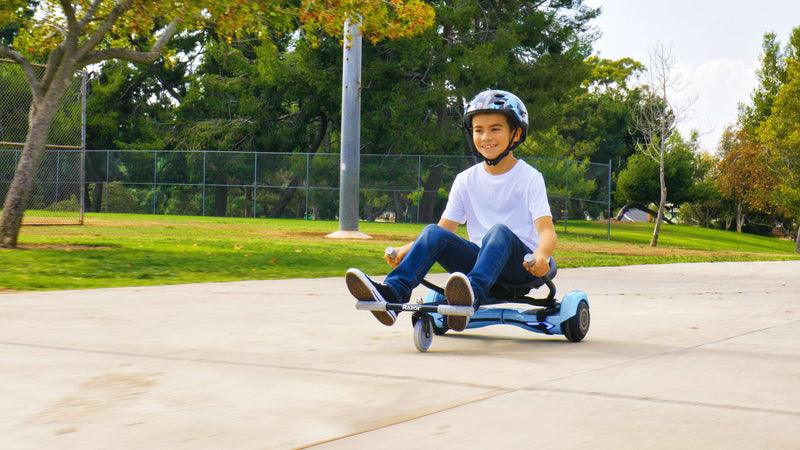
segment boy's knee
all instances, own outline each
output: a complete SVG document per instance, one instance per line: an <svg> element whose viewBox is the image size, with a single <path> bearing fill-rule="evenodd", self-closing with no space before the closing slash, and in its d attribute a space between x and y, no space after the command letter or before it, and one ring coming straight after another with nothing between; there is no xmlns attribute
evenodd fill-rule
<svg viewBox="0 0 800 450"><path fill-rule="evenodd" d="M430 224L425 226L419 236L418 239L432 238L435 239L439 236L448 231L435 224Z"/></svg>
<svg viewBox="0 0 800 450"><path fill-rule="evenodd" d="M506 236L513 235L513 233L509 227L503 224L496 224L488 230L484 238L498 236Z"/></svg>

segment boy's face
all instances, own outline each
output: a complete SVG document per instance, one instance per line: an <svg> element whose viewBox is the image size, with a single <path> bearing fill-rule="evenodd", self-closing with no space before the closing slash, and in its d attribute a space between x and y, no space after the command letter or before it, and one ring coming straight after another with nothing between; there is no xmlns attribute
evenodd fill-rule
<svg viewBox="0 0 800 450"><path fill-rule="evenodd" d="M481 113L475 114L472 118L472 136L476 149L487 159L494 159L507 149L510 144L517 141L520 136L521 130L517 129L512 142L511 130L507 119L505 115L501 113Z"/></svg>

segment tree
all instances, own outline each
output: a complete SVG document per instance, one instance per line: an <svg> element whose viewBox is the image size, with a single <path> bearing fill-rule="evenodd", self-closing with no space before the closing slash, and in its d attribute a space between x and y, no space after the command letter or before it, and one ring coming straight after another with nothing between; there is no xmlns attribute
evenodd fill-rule
<svg viewBox="0 0 800 450"><path fill-rule="evenodd" d="M75 72L87 66L111 59L118 59L140 63L151 63L157 58L170 38L186 27L214 21L229 32L255 19L255 11L274 11L277 5L265 2L195 0L182 2L135 0L101 0L75 2L49 0L38 2L34 8L35 14L31 15L27 0L10 0L7 8L0 11L0 25L16 24L20 29L10 45L0 43L0 54L20 65L25 74L32 93L27 136L16 172L6 197L0 222L0 246L16 247L23 215L43 156L49 128L55 116L59 101L68 87ZM35 74L33 63L38 60L46 62L45 74L40 77ZM225 13L239 20L225 19Z"/></svg>
<svg viewBox="0 0 800 450"><path fill-rule="evenodd" d="M47 135L60 99L75 72L85 67L114 59L149 65L159 57L167 42L178 33L211 27L215 32L231 41L241 31L258 31L279 29L286 26L291 17L280 0L180 0L176 1L156 0L43 0L29 5L28 0L7 0L5 9L0 10L0 29L19 29L11 43L0 43L0 55L12 60L22 67L33 95L29 114L28 132L18 167L6 197L0 222L0 246L15 247L26 205L35 182L36 174L43 158ZM385 2L362 1L323 2L309 1L310 6L316 5L334 18L343 12L371 16L389 11ZM399 19L390 32L402 34L404 27L413 28L418 27L420 1L409 0L413 8L403 8L402 0L397 0L394 7ZM46 61L45 74L39 78L34 71L32 63L37 61ZM314 14L305 16L310 27L325 25L325 19L318 23ZM385 7L376 8L370 3L379 3Z"/></svg>
<svg viewBox="0 0 800 450"><path fill-rule="evenodd" d="M751 136L755 133L757 128L769 117L774 100L786 78L785 53L780 44L775 33L767 33L763 35L762 46L762 53L759 58L762 66L755 72L758 85L751 94L752 105L739 104L739 123L742 129Z"/></svg>
<svg viewBox="0 0 800 450"><path fill-rule="evenodd" d="M783 50L774 33L765 33L761 58L762 66L757 73L759 84L752 96L752 105L746 106L740 105L739 123L744 134L738 141L744 144L736 151L745 155L750 161L741 171L749 173L755 184L762 187L756 190L757 198L747 200L758 209L790 218L800 224L800 112L800 30L800 26L793 30L787 46ZM797 235L796 252L800 253L800 226Z"/></svg>
<svg viewBox="0 0 800 450"><path fill-rule="evenodd" d="M633 155L629 160L626 169L620 172L617 184L617 196L628 203L620 211L616 217L620 218L629 207L636 207L657 217L658 211L649 210L649 204L659 204L663 189L667 189L670 193L671 203L678 205L685 202L695 201L700 193L695 188L698 181L703 179L708 168L696 153L697 141L695 136L687 143L678 132L674 132L664 146L669 149L664 155L663 171L661 163L645 153L640 152ZM663 174L663 178L665 186L661 186L659 174ZM671 224L671 220L662 216L662 220Z"/></svg>
<svg viewBox="0 0 800 450"><path fill-rule="evenodd" d="M748 209L767 211L771 208L769 200L776 187L776 178L774 172L769 168L767 155L763 147L750 134L743 130L731 131L726 132L723 136L723 143L720 161L717 165L718 170L717 185L723 195L735 202L735 211L736 231L740 233L745 222L745 215Z"/></svg>
<svg viewBox="0 0 800 450"><path fill-rule="evenodd" d="M758 130L759 138L768 148L768 156L770 165L776 173L776 185L773 191L773 198L775 203L784 213L800 222L800 60L789 58L787 62L787 79L775 99L770 115ZM800 227L798 229L796 252L800 254ZM796 28L795 33L796 39L800 42L800 28Z"/></svg>
<svg viewBox="0 0 800 450"><path fill-rule="evenodd" d="M587 31L587 22L598 15L598 10L585 6L582 1L554 2L507 0L488 2L476 0L431 2L436 8L436 24L419 36L364 46L364 74L362 144L369 153L388 154L472 155L470 141L464 137L461 122L465 101L486 88L497 88L512 91L525 101L531 120L528 142L536 141L539 133L548 131L560 121L574 93L588 75L590 68L583 61L589 56L594 35ZM440 189L450 182L447 173L459 169L444 160L435 162L422 170L423 193L409 196L392 195L396 216L401 217L411 202L420 202L420 221L435 222L437 210L441 203ZM409 185L416 186L418 173L401 168L391 176L397 191ZM531 156L524 145L514 152L520 156Z"/></svg>
<svg viewBox="0 0 800 450"><path fill-rule="evenodd" d="M675 131L677 124L684 119L691 102L683 105L679 105L673 101L673 94L683 89L673 71L674 59L670 51L658 42L650 52L650 65L648 69L649 81L648 89L650 96L644 100L640 106L634 113L633 119L635 131L641 134L642 138L637 144L637 151L647 156L657 162L659 166L659 175L660 193L653 234L650 245L656 246L667 200L667 186L665 176L665 158L669 150L670 138Z"/></svg>

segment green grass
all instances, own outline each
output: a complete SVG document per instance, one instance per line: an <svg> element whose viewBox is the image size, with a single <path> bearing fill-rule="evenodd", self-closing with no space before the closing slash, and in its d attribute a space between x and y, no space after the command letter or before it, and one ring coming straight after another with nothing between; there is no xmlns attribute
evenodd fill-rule
<svg viewBox="0 0 800 450"><path fill-rule="evenodd" d="M413 239L424 226L409 224L361 223L360 230L374 237L368 240L337 240L323 237L339 228L336 222L272 219L243 219L175 216L87 214L84 226L24 226L19 240L20 250L0 250L0 290L43 290L96 288L265 279L308 278L341 276L348 267L358 267L371 274L385 274L391 269L381 258L386 245L400 245ZM611 233L612 242L580 235L606 236L606 223L570 222L568 231L582 235L564 234L562 225L558 226L559 246L556 255L560 267L607 266L680 262L796 259L793 242L730 232L689 227L664 225L657 248L649 247L652 224L613 224Z"/></svg>

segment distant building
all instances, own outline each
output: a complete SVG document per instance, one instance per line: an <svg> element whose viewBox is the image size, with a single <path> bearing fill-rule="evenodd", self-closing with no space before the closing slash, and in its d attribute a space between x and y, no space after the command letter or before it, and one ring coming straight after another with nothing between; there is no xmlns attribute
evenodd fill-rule
<svg viewBox="0 0 800 450"><path fill-rule="evenodd" d="M650 222L653 220L648 213L638 209L632 208L625 212L625 213L620 221L643 222Z"/></svg>

